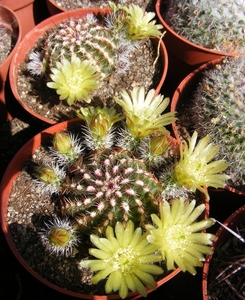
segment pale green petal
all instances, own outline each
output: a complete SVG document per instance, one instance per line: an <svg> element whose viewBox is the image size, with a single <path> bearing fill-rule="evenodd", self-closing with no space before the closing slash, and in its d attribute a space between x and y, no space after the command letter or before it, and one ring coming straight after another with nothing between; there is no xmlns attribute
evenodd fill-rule
<svg viewBox="0 0 245 300"><path fill-rule="evenodd" d="M143 296L146 297L147 295L146 289L145 287L135 274L132 274L132 276L134 283L135 286L137 291Z"/></svg>
<svg viewBox="0 0 245 300"><path fill-rule="evenodd" d="M121 283L119 291L119 294L122 299L126 298L128 294L128 287L126 281L124 277L121 278Z"/></svg>
<svg viewBox="0 0 245 300"><path fill-rule="evenodd" d="M91 248L90 250L89 248L89 253L95 257L99 259L101 259L105 260L111 258L111 256L112 254L99 249Z"/></svg>
<svg viewBox="0 0 245 300"><path fill-rule="evenodd" d="M135 268L134 270L134 274L148 287L152 289L155 289L156 287L156 283L153 277L153 276L146 272L139 270L141 269Z"/></svg>
<svg viewBox="0 0 245 300"><path fill-rule="evenodd" d="M123 275L122 272L118 271L115 271L110 274L108 278L105 286L105 290L107 294L113 291L115 292L119 290L120 288Z"/></svg>
<svg viewBox="0 0 245 300"><path fill-rule="evenodd" d="M188 219L186 220L185 225L189 225L195 221L201 214L204 210L205 208L205 204L200 204L200 205L196 207L190 215Z"/></svg>
<svg viewBox="0 0 245 300"><path fill-rule="evenodd" d="M92 282L93 284L97 284L100 280L104 279L112 272L112 268L111 267L107 267L109 268L103 269L97 273L97 274L92 277Z"/></svg>
<svg viewBox="0 0 245 300"><path fill-rule="evenodd" d="M108 264L102 260L84 260L79 263L81 267L89 267L92 271L96 272L97 271L102 270L108 267Z"/></svg>
<svg viewBox="0 0 245 300"><path fill-rule="evenodd" d="M160 267L156 265L152 264L142 264L138 266L138 269L144 272L149 273L153 275L159 275L163 273L163 269ZM162 258L161 256L158 257Z"/></svg>
<svg viewBox="0 0 245 300"><path fill-rule="evenodd" d="M214 219L210 218L209 219L205 219L198 222L194 223L189 226L189 230L192 232L202 231L203 230L210 227L215 223Z"/></svg>
<svg viewBox="0 0 245 300"><path fill-rule="evenodd" d="M204 244L208 245L212 244L213 238L214 240L214 235L209 233L193 233L188 236L188 240L192 242L193 243Z"/></svg>
<svg viewBox="0 0 245 300"><path fill-rule="evenodd" d="M182 215L182 216L179 221L178 224L186 224L186 219L187 221L190 215L194 209L196 204L196 200L192 200L186 207L183 214Z"/></svg>

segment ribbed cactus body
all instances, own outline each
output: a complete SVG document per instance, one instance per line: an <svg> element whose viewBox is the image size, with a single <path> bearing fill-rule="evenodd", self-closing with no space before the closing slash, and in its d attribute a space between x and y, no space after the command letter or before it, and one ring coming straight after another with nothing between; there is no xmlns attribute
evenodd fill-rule
<svg viewBox="0 0 245 300"><path fill-rule="evenodd" d="M243 0L235 0L233 1L225 0L170 0L167 6L168 7L165 13L164 18L169 25L180 35L193 42L208 48L226 52L239 52L244 53L244 42L245 34L244 30L245 18L245 4Z"/></svg>
<svg viewBox="0 0 245 300"><path fill-rule="evenodd" d="M98 21L92 14L88 14L85 18L74 18L63 21L46 36L43 57L43 72L48 74L51 68L56 67L56 63L61 61L64 57L69 60L74 52L81 60L88 60L96 67L97 72L101 75L102 79L111 73L114 67L115 47L112 37L112 31L101 24L101 26Z"/></svg>
<svg viewBox="0 0 245 300"><path fill-rule="evenodd" d="M128 151L118 150L120 151L108 151L94 154L86 159L79 161L71 167L69 172L62 186L63 193L61 199L63 214L75 216L77 222L81 229L97 227L99 231L103 231L103 228L109 224L114 225L116 221L125 222L130 219L139 224L145 222L155 210L158 204L159 197L161 196L161 185L153 173L148 170L144 161L136 158Z"/></svg>
<svg viewBox="0 0 245 300"><path fill-rule="evenodd" d="M197 131L203 135L209 134L215 143L220 146L219 155L225 158L231 167L232 173L231 175L234 182L237 180L238 174L244 174L245 166L245 57L239 57L234 59L227 59L222 63L211 69L204 72L204 75L198 87L193 96L195 116L196 122L195 126Z"/></svg>

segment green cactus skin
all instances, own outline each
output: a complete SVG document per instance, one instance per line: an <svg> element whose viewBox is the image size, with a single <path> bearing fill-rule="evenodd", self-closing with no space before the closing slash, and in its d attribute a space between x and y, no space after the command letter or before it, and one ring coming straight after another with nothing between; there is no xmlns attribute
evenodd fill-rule
<svg viewBox="0 0 245 300"><path fill-rule="evenodd" d="M105 77L112 72L114 65L115 47L116 47L112 40L112 31L104 26L99 24L97 19L92 14L88 14L86 17L77 19L74 18L66 20L58 25L47 37L44 47L44 54L43 63L44 67L43 72L48 74L48 73L51 68L56 66L57 61L61 61L64 57L70 61L72 53L75 53L80 59L85 60L85 59L90 60L92 64L96 67L98 73L100 73L102 77Z"/></svg>
<svg viewBox="0 0 245 300"><path fill-rule="evenodd" d="M60 188L66 192L61 196L62 212L65 215L75 216L77 222L80 228L86 231L86 227L91 228L96 227L99 232L103 232L103 228L109 225L115 225L116 221L126 222L130 219L137 224L142 224L155 210L161 190L161 185L153 173L148 170L144 161L133 157L132 153L128 151L118 151L105 151L101 153L95 153L87 158L83 158L82 162L79 161L70 168L65 181Z"/></svg>
<svg viewBox="0 0 245 300"><path fill-rule="evenodd" d="M238 184L241 188L245 183L245 124L245 102L244 98L245 92L245 57L238 57L233 59L226 59L221 63L212 68L205 71L201 80L197 88L193 93L192 98L194 122L194 125L200 136L209 134L215 144L219 145L219 157L225 158L229 165L227 172L231 177L229 184L235 186Z"/></svg>
<svg viewBox="0 0 245 300"><path fill-rule="evenodd" d="M192 42L210 49L230 53L244 53L244 41L245 35L244 31L245 17L245 4L243 0L236 0L232 1L226 0L170 0L166 6L166 10L164 13L164 18L168 24L179 34Z"/></svg>

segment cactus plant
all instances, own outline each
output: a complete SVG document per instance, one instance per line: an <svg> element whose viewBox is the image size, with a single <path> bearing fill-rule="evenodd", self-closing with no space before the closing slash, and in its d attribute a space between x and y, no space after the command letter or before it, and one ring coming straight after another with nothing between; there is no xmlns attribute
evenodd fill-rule
<svg viewBox="0 0 245 300"><path fill-rule="evenodd" d="M241 57L223 59L221 63L217 64L213 67L203 71L203 75L196 89L194 89L190 98L190 102L189 106L191 111L190 114L194 114L193 123L194 129L198 132L200 137L202 136L209 135L214 143L219 146L218 158L225 158L229 166L226 173L230 175L229 185L242 189L245 183L244 171L245 165L245 152L244 111L244 88L245 60L242 55Z"/></svg>
<svg viewBox="0 0 245 300"><path fill-rule="evenodd" d="M186 0L182 1L176 0L170 0L166 6L166 10L164 14L164 18L169 26L177 33L193 43L203 46L209 49L215 50L228 53L244 53L244 31L243 29L245 21L244 2L243 0L228 1L224 0Z"/></svg>
<svg viewBox="0 0 245 300"><path fill-rule="evenodd" d="M204 203L195 208L195 200L189 201L197 197L197 190L201 184L217 187L224 187L227 177L223 172L227 164L222 160L211 162L216 154L218 148L210 143L207 136L196 145L197 137L196 132L188 144L173 146L165 126L175 120L174 113L164 113L167 100L161 95L154 96L155 91L151 90L146 94L144 88L140 87L128 92L124 90L114 100L122 106L122 112L117 112L115 108L93 107L82 108L76 113L84 122L82 129L82 140L64 132L54 134L49 164L36 166L34 174L35 182L43 193L53 199L57 205L57 217L53 216L40 233L41 239L46 250L59 256L63 254L69 256L79 249L79 237L89 235L92 243L98 248L89 250L90 254L99 260L81 260L80 269L91 268L92 273L100 271L92 277L92 283L96 284L101 280L107 278L105 292L118 291L121 297L126 298L129 289L146 295L145 287L156 288L154 276L161 273L165 256L163 248L164 232L171 238L170 233L175 228L182 236L184 231L189 230L179 247L185 243L189 245L188 251L182 259L177 250L167 268L173 270L176 266L173 261L184 271L195 273L195 267L202 265L203 254L211 252L209 246L214 236L202 233L197 234L195 239L192 233L207 228L213 224L213 219L190 225L200 215L204 208ZM115 277L121 277L121 281L114 281ZM178 241L174 240L172 246L177 245ZM172 205L172 216L168 213ZM160 237L157 245L155 236ZM188 256L192 255L193 259L189 261ZM150 225L152 216L154 225ZM211 155L205 156L209 150ZM183 189L189 191L183 194ZM187 178L191 177L191 184ZM166 253L166 258L171 257ZM179 150L182 154L179 158Z"/></svg>
<svg viewBox="0 0 245 300"><path fill-rule="evenodd" d="M73 18L63 21L55 28L47 32L43 46L40 51L34 50L29 54L29 60L27 67L30 73L37 76L45 76L48 82L47 87L55 89L61 100L66 100L69 105L73 104L77 100L90 102L92 96L97 89L115 72L123 75L130 67L130 54L135 48L139 46L141 40L152 38L161 38L162 25L157 24L153 19L156 13L146 12L141 8L134 4L128 6L117 5L110 3L112 12L101 20L90 14L78 19Z"/></svg>

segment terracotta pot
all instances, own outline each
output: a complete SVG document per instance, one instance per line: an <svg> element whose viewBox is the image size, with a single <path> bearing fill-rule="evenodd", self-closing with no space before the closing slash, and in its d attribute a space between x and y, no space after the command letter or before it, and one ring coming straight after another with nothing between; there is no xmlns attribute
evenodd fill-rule
<svg viewBox="0 0 245 300"><path fill-rule="evenodd" d="M18 176L25 163L26 160L30 158L37 148L55 132L59 132L64 130L76 124L84 122L80 119L72 119L74 120L65 121L54 125L46 129L35 136L31 139L19 150L11 161L9 165L6 170L1 183L0 190L0 218L3 232L6 238L8 244L10 248L18 260L27 271L37 279L44 284L55 290L67 295L83 299L95 299L99 300L112 299L120 299L119 295L108 295L103 296L99 295L92 295L80 294L63 288L51 283L47 280L42 277L37 273L27 264L18 251L12 238L7 221L8 201L14 181ZM159 287L171 279L178 274L181 270L178 268L173 271L167 276L157 282L157 287ZM128 295L128 299L137 299L141 297L136 293L130 292ZM169 137L171 144L176 147L177 143L175 139L171 137ZM147 290L148 293L152 292L152 290Z"/></svg>
<svg viewBox="0 0 245 300"><path fill-rule="evenodd" d="M35 25L34 13L34 9L33 4L34 6L34 0L23 0L19 1L15 0L5 0L4 3L5 6L8 7L14 11L19 18L20 21L22 26L22 36L25 36L27 32L29 32Z"/></svg>
<svg viewBox="0 0 245 300"><path fill-rule="evenodd" d="M22 36L22 28L21 23L19 18L14 11L5 6L1 6L0 13L0 20L3 26L4 26L11 32L16 36L15 46L14 47L8 56L0 65L0 123L3 123L12 119L12 117L8 111L6 104L5 93L5 84L6 82L9 69L10 63L15 52L21 40Z"/></svg>
<svg viewBox="0 0 245 300"><path fill-rule="evenodd" d="M71 17L82 17L92 12L96 14L104 14L112 12L109 8L102 9L98 8L88 8L86 9L79 9L71 11L64 12L53 16L43 21L34 27L24 38L21 42L11 63L10 67L9 76L11 89L16 99L25 110L29 113L35 118L47 124L51 125L56 123L54 121L40 115L29 109L22 101L17 89L17 81L18 67L25 59L28 52L35 44L37 40L41 36L49 29L57 25L64 20ZM168 58L167 51L163 42L160 40L160 58L162 62L163 67L163 71L159 82L156 88L156 93L159 93L164 82L167 74L168 66ZM158 44L158 40L153 39L153 43Z"/></svg>
<svg viewBox="0 0 245 300"><path fill-rule="evenodd" d="M228 227L232 229L233 229L238 225L242 223L244 223L245 217L245 205L241 207L232 214L227 219L223 224ZM208 255L204 264L203 271L202 282L203 300L207 300L209 299L208 292L208 279L210 267L210 265L212 262L212 255ZM231 235L225 228L221 226L218 230L216 234L216 238L213 244L213 251L215 252L218 247L228 239Z"/></svg>
<svg viewBox="0 0 245 300"><path fill-rule="evenodd" d="M192 66L197 66L204 63L217 58L224 56L234 56L230 53L221 52L213 50L200 46L189 41L175 32L164 20L162 16L166 5L166 1L162 0L157 0L155 5L155 9L158 17L163 26L166 33L164 37L164 41L168 51L175 55L179 59Z"/></svg>

